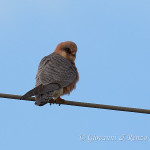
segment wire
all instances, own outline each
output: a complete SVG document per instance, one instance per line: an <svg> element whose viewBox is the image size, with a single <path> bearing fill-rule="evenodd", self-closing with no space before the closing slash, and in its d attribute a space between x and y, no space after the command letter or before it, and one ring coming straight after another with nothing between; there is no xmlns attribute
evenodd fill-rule
<svg viewBox="0 0 150 150"><path fill-rule="evenodd" d="M116 106L110 105L97 104L91 103L80 102L72 101L65 100L64 102L60 102L59 105L61 104L66 105L78 106L83 107L97 108L102 109L114 110L121 111L131 112L140 113L150 114L150 110L148 109L133 108L127 107ZM20 100L21 96L19 95L6 94L0 93L0 97L5 98L14 99L16 99ZM34 97L30 97L24 100L31 101L35 101L35 98ZM56 105L56 102L54 101L50 101L50 103L55 103Z"/></svg>

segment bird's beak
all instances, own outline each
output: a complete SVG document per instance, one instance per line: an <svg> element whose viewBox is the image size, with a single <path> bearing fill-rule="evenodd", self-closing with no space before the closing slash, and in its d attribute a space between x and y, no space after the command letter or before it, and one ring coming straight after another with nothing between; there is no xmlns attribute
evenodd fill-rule
<svg viewBox="0 0 150 150"><path fill-rule="evenodd" d="M76 52L74 52L73 51L72 56L76 57Z"/></svg>

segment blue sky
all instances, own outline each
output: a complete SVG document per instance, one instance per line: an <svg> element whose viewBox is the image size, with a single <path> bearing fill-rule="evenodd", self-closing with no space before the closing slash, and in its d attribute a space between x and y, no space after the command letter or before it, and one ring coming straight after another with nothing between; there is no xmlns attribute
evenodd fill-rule
<svg viewBox="0 0 150 150"><path fill-rule="evenodd" d="M1 71L0 76L0 93L4 93L21 95L34 87L35 83L35 77L40 60L45 56L52 53L58 43L67 40L74 41L78 46L78 50L76 62L79 71L80 77L76 90L72 92L70 96L63 97L68 100L131 107L150 109L150 71L149 67L150 61L150 1L148 0L98 0L88 1L78 0L74 1L64 0L57 0L53 1L49 0L20 0L6 0L0 2L0 67ZM104 110L61 105L60 107L56 105L39 107L35 106L33 102L4 99L0 98L0 149L7 150L21 150L32 149L41 150L39 149L49 150L53 148L58 149L93 149L97 150L114 149L145 149L150 146L150 135L149 130L150 122L149 115L143 114ZM121 141L102 141L94 140L90 143L87 138L110 136L120 137L125 134L125 140ZM132 135L135 136L145 136L148 140L134 141L130 141L128 137ZM85 140L80 140L80 135L84 135Z"/></svg>

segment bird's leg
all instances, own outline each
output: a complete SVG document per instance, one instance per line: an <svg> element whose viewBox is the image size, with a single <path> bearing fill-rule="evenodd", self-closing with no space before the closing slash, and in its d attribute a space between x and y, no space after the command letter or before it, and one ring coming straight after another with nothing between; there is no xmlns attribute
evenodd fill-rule
<svg viewBox="0 0 150 150"><path fill-rule="evenodd" d="M59 97L55 100L56 105L57 104L59 104L60 107L60 103L61 104L65 103L65 100Z"/></svg>
<svg viewBox="0 0 150 150"><path fill-rule="evenodd" d="M54 105L55 101L52 97L49 101L50 105L53 103Z"/></svg>

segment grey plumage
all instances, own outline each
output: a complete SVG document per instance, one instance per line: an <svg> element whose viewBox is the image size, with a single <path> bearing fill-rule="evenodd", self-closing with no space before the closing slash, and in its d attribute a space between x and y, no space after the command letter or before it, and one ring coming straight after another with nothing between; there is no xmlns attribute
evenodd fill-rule
<svg viewBox="0 0 150 150"><path fill-rule="evenodd" d="M53 53L49 55L44 57L41 61L39 65L38 70L36 77L36 81L35 88L26 93L22 98L23 99L35 95L36 105L42 106L43 105L47 103L48 101L49 100L54 97L57 97L57 95L63 95L63 92L60 91L63 90L64 87L66 87L75 81L77 74L77 70L75 66L67 59L55 53ZM60 94L57 94L58 93Z"/></svg>

